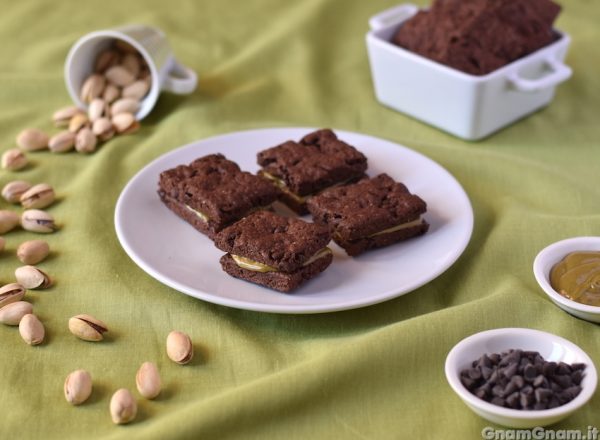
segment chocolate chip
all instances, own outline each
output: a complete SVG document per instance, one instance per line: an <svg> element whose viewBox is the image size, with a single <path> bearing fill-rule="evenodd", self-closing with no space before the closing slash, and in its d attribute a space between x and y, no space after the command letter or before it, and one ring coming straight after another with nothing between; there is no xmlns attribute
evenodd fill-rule
<svg viewBox="0 0 600 440"><path fill-rule="evenodd" d="M511 378L511 382L515 383L515 384L519 390L520 389L525 385L525 382L522 376L518 375L516 375Z"/></svg>
<svg viewBox="0 0 600 440"><path fill-rule="evenodd" d="M483 400L488 400L485 398L489 395L488 394L485 390L486 389L479 388L475 390L474 394L478 397Z"/></svg>
<svg viewBox="0 0 600 440"><path fill-rule="evenodd" d="M540 403L541 402L547 402L548 400L553 394L552 390L545 388L537 388L535 391L535 396L536 402Z"/></svg>
<svg viewBox="0 0 600 440"><path fill-rule="evenodd" d="M482 376L481 371L477 368L473 368L468 371L468 376L472 379L476 381L480 379Z"/></svg>
<svg viewBox="0 0 600 440"><path fill-rule="evenodd" d="M581 391L580 384L584 376L585 364L579 364L569 365L563 362L546 362L540 354L532 351L510 350L497 354L486 354L471 363L472 367L464 369L460 374L460 380L469 391L481 399L500 406L523 410L538 410L557 407L573 400Z"/></svg>
<svg viewBox="0 0 600 440"><path fill-rule="evenodd" d="M537 375L536 368L532 365L530 364L524 369L523 374L525 380L530 381L534 381Z"/></svg>
<svg viewBox="0 0 600 440"><path fill-rule="evenodd" d="M488 381L490 378L494 370L491 368L484 366L482 366L481 369L481 373L484 380Z"/></svg>
<svg viewBox="0 0 600 440"><path fill-rule="evenodd" d="M491 392L493 396L499 397L503 397L504 395L504 387L503 387L500 385L496 385L492 388Z"/></svg>
<svg viewBox="0 0 600 440"><path fill-rule="evenodd" d="M556 372L556 374L564 375L568 375L571 374L572 370L570 366L567 364L563 362L560 362L558 365Z"/></svg>
<svg viewBox="0 0 600 440"><path fill-rule="evenodd" d="M518 364L516 363L511 363L503 370L503 374L507 379L510 378L516 374L518 369Z"/></svg>
<svg viewBox="0 0 600 440"><path fill-rule="evenodd" d="M570 397L569 401L573 399L578 396L582 389L581 386L576 385L570 387L565 390L564 389L564 393L568 394Z"/></svg>
<svg viewBox="0 0 600 440"><path fill-rule="evenodd" d="M486 355L488 354L484 354L479 360L477 364L480 368L488 368L492 367L493 364L491 359Z"/></svg>
<svg viewBox="0 0 600 440"><path fill-rule="evenodd" d="M462 384L470 391L475 387L476 382L468 377L466 376L461 376L461 378L460 379Z"/></svg>
<svg viewBox="0 0 600 440"><path fill-rule="evenodd" d="M489 379L489 383L490 382L495 384L497 382L499 374L497 369L494 369Z"/></svg>
<svg viewBox="0 0 600 440"><path fill-rule="evenodd" d="M558 384L558 385L564 389L569 387L572 385L572 381L570 375L564 374L566 375L556 375L553 377L553 381Z"/></svg>
<svg viewBox="0 0 600 440"><path fill-rule="evenodd" d="M505 405L505 401L503 398L499 397L495 397L489 402L495 405L504 407Z"/></svg>
<svg viewBox="0 0 600 440"><path fill-rule="evenodd" d="M485 383L475 390L475 395L485 400L489 400L490 397L491 399L491 391L492 387L489 383Z"/></svg>
<svg viewBox="0 0 600 440"><path fill-rule="evenodd" d="M534 403L535 399L534 395L532 390L528 393L524 392L520 392L519 394L520 398L520 403L523 408L527 408L531 406Z"/></svg>
<svg viewBox="0 0 600 440"><path fill-rule="evenodd" d="M533 386L537 388L538 387L548 388L549 386L547 379L542 375L540 373L534 380L532 384Z"/></svg>
<svg viewBox="0 0 600 440"><path fill-rule="evenodd" d="M561 405L561 404L557 396L552 396L549 401L548 404L548 409L553 408L555 408Z"/></svg>
<svg viewBox="0 0 600 440"><path fill-rule="evenodd" d="M511 380L506 386L503 391L504 395L508 395L513 393L514 392L519 390L519 387Z"/></svg>
<svg viewBox="0 0 600 440"><path fill-rule="evenodd" d="M548 362L543 365L542 373L547 377L553 376L556 370L557 366L555 362Z"/></svg>
<svg viewBox="0 0 600 440"><path fill-rule="evenodd" d="M505 403L506 401L507 406L514 409L519 408L520 404L519 392L518 391L511 394L507 397Z"/></svg>

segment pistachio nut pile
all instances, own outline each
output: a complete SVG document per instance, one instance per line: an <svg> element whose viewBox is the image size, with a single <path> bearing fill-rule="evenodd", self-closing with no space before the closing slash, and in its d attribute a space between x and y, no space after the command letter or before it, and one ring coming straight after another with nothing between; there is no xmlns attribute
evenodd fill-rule
<svg viewBox="0 0 600 440"><path fill-rule="evenodd" d="M80 90L80 99L87 106L87 110L72 106L59 109L52 115L53 124L63 130L51 135L36 128L24 129L16 138L17 147L4 152L0 159L1 168L11 171L25 170L29 165L26 153L47 150L53 153L65 153L74 150L81 153L93 153L99 145L117 135L133 133L141 127L135 116L152 85L152 78L148 65L136 49L120 40L115 40L111 46L99 53L92 69L93 73L86 78ZM32 346L43 344L46 332L44 325L34 313L33 305L25 300L26 290L43 289L53 286L53 279L43 270L36 266L48 257L50 250L48 243L38 238L21 242L16 249L16 256L23 265L15 269L15 282L0 287L0 323L10 326L17 326L23 341ZM2 236L20 226L26 231L38 233L51 233L57 229L54 218L44 210L54 203L56 195L52 186L46 183L33 184L24 180L12 180L1 189L1 197L10 204L20 204L22 212L0 208L0 252L5 251L6 241ZM80 340L97 343L103 341L109 329L104 322L88 314L78 314L68 320L68 330ZM63 388L65 399L72 405L83 405L93 393L92 375L84 369L77 369L67 375ZM135 420L137 413L137 399L127 388L119 388L110 398L109 411L114 424L125 424ZM162 383L158 367L154 362L146 361L140 366L135 377L135 386L140 396L146 399L154 399L161 393ZM166 353L168 358L179 365L188 364L194 357L194 348L191 338L184 332L172 330L166 338Z"/></svg>
<svg viewBox="0 0 600 440"><path fill-rule="evenodd" d="M48 150L54 153L64 153L74 150L81 153L93 153L101 142L107 141L116 135L133 133L139 129L140 125L135 116L152 85L152 77L147 63L137 50L121 40L115 40L112 46L100 52L95 61L92 74L87 77L83 83L79 94L82 102L87 105L87 111L76 106L69 106L58 110L51 116L55 126L64 129L52 136L37 128L28 128L19 133L16 139L18 147L7 150L1 156L0 164L5 170L16 171L24 169L29 163L25 152Z"/></svg>
<svg viewBox="0 0 600 440"><path fill-rule="evenodd" d="M67 374L63 387L65 399L72 405L79 405L83 403L91 396L93 387L91 375L87 370L79 369ZM128 424L136 418L138 406L136 398L128 388L120 388L112 395L109 406L109 410L113 424ZM146 361L139 368L135 377L136 388L141 396L149 400L156 398L162 390L162 383L159 369L154 362ZM101 321L89 315L83 314L72 317L69 321L69 330L80 339L87 341L101 341L103 338L102 334L107 331L106 325ZM167 355L170 359L179 364L189 363L193 357L193 344L188 334L178 331L171 331L167 337L166 346Z"/></svg>
<svg viewBox="0 0 600 440"><path fill-rule="evenodd" d="M19 325L19 332L25 342L31 345L38 345L43 342L45 334L45 328L37 316L33 314L33 305L23 299L28 289L45 289L53 285L52 277L35 265L44 261L51 251L47 241L36 239L20 243L16 250L16 257L24 265L15 269L15 282L0 287L0 323L13 326ZM31 232L46 233L55 232L56 226L53 217L48 213L39 209L49 207L55 201L55 193L52 187L45 183L33 185L25 181L13 181L8 183L2 188L1 195L8 203L15 204L19 203L24 210L21 214L11 210L0 210L0 234L5 234L15 229L20 225L24 229ZM6 241L4 237L0 237L0 252L5 250Z"/></svg>

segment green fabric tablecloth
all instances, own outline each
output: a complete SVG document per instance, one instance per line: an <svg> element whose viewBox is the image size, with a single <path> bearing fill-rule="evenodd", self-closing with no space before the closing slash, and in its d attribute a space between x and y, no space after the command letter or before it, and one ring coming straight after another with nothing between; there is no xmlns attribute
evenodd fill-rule
<svg viewBox="0 0 600 440"><path fill-rule="evenodd" d="M156 25L165 31L178 58L200 74L200 87L188 97L163 94L138 133L109 141L93 155L29 153L32 165L20 173L0 172L0 185L16 178L53 184L60 200L48 209L62 226L58 232L44 237L54 252L41 266L57 280L51 289L26 293L47 330L46 343L37 347L26 346L15 327L0 326L0 439L187 439L280 438L291 439L397 439L426 438L477 439L489 423L472 413L450 389L444 376L444 359L453 345L475 332L500 327L526 327L553 332L581 346L600 367L600 327L567 315L552 304L535 282L531 264L537 252L552 242L572 236L600 235L600 71L600 6L596 1L566 0L557 27L573 36L567 60L575 75L558 89L552 105L481 142L470 144L379 105L374 97L364 40L369 17L395 4L391 1L304 0L292 2L279 0L45 2L32 1L0 2L0 150L14 148L16 134L29 126L55 132L49 119L53 111L71 102L64 87L63 62L71 45L87 32L132 22ZM472 239L462 257L440 277L411 293L384 303L352 311L315 315L279 315L232 309L194 299L160 284L135 265L119 245L113 225L114 206L123 187L136 172L156 157L194 140L238 130L281 126L316 126L355 131L388 139L423 153L447 168L463 185L474 207L475 223ZM165 388L156 402L139 398L139 416L131 426L113 426L107 409L112 393L122 386L135 392L135 374L142 361L157 362ZM109 327L107 340L99 344L79 342L67 330L68 317L85 312L104 320ZM78 368L88 369L94 380L93 397L81 407L71 407L62 396L65 375ZM165 354L165 337L173 328L188 332L194 341L197 355L191 365L177 366ZM0 255L0 279L3 284L14 281L17 245L38 235L20 230L5 234L6 248ZM600 394L596 393L589 404L553 428L586 430L588 425L600 426ZM19 210L2 201L1 209Z"/></svg>

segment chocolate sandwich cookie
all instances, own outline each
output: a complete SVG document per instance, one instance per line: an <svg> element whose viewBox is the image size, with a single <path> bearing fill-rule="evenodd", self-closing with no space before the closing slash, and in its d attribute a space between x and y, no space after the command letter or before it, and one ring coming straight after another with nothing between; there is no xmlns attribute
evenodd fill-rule
<svg viewBox="0 0 600 440"><path fill-rule="evenodd" d="M302 138L299 142L289 141L258 153L257 162L263 169L258 173L272 180L282 191L281 200L294 211L300 215L308 213L306 206L306 200L311 196L329 187L355 181L363 177L367 167L367 158L352 146L338 139L334 132L328 129L322 129L309 134Z"/></svg>
<svg viewBox="0 0 600 440"><path fill-rule="evenodd" d="M158 194L166 206L197 229L211 238L220 230L255 210L268 208L279 197L279 191L266 179L241 170L237 164L227 159L221 154L211 154L195 160L188 165L181 165L160 174Z"/></svg>
<svg viewBox="0 0 600 440"><path fill-rule="evenodd" d="M216 247L228 253L220 259L223 270L232 276L283 292L289 292L326 269L332 261L332 254L327 245L331 238L328 227L305 222L299 219L284 217L268 211L258 211L224 229L215 236L214 242Z"/></svg>
<svg viewBox="0 0 600 440"><path fill-rule="evenodd" d="M333 240L351 256L355 256L367 250L386 246L416 236L424 234L430 226L422 217L426 210L426 203L419 197L410 193L404 184L395 181L385 173L371 179L364 179L354 184L329 189L310 199L306 204L316 223L329 226L333 236Z"/></svg>

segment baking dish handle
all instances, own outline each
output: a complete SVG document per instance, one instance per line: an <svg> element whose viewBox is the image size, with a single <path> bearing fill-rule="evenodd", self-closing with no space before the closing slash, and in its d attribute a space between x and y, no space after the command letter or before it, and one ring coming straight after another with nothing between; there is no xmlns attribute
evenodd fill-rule
<svg viewBox="0 0 600 440"><path fill-rule="evenodd" d="M509 81L516 90L524 92L533 92L538 91L555 86L562 82L566 81L572 74L571 68L554 58L547 58L544 63L552 70L549 74L537 79L526 79L519 76L518 72L514 72L508 76Z"/></svg>
<svg viewBox="0 0 600 440"><path fill-rule="evenodd" d="M395 6L373 16L369 20L369 25L372 30L378 30L384 27L397 24L413 16L420 9L415 5L407 3Z"/></svg>

